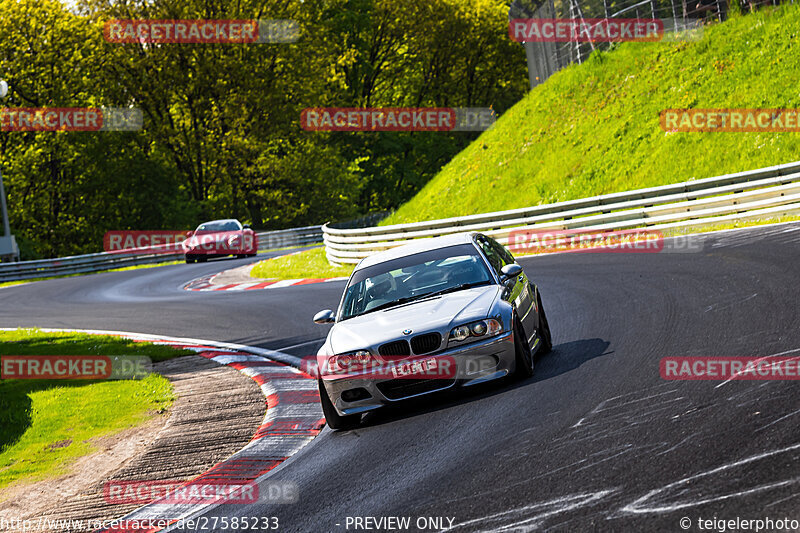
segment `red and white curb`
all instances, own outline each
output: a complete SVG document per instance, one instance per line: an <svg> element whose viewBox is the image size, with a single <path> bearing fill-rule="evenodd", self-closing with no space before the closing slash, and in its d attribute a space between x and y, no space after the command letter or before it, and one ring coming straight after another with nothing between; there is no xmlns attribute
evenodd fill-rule
<svg viewBox="0 0 800 533"><path fill-rule="evenodd" d="M310 376L288 365L242 351L220 350L212 347L166 343L176 347L195 350L200 355L220 364L235 368L258 383L266 399L267 409L265 418L250 442L241 450L185 485L218 484L222 481L232 484L259 484L271 471L305 446L320 432L324 424L316 381ZM166 522L171 525L217 506L221 503L176 503L167 495L122 518L122 522L129 525L139 522L147 525ZM168 530L168 528L131 528L105 529L104 532L149 533Z"/></svg>
<svg viewBox="0 0 800 533"><path fill-rule="evenodd" d="M272 280L253 282L247 282L224 284L214 284L214 278L220 274L213 275L193 280L186 284L183 289L193 291L236 291L253 290L270 289L329 282L346 280L349 279L345 277L329 278L308 278L285 280Z"/></svg>
<svg viewBox="0 0 800 533"><path fill-rule="evenodd" d="M138 341L144 341L192 350L216 363L234 368L254 380L259 386L266 399L267 408L265 417L249 443L241 450L184 485L197 484L207 480L214 483L224 480L232 484L259 483L275 468L312 441L324 425L316 379L290 365L300 366L300 358L279 352L229 343L112 331L55 329L40 328L45 332L78 332L92 334L114 335ZM172 524L219 505L218 503L165 503L170 497L166 495L120 519L120 523L149 525L158 522ZM170 528L126 527L101 530L108 533L152 533ZM5 331L15 328L0 328Z"/></svg>

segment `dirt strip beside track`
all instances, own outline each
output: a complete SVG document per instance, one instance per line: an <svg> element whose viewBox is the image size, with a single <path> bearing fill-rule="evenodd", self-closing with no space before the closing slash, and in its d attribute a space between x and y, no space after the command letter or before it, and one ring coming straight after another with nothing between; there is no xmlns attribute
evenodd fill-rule
<svg viewBox="0 0 800 533"><path fill-rule="evenodd" d="M266 410L264 398L257 384L242 373L199 356L190 355L155 364L154 369L172 382L176 396L168 416L159 417L144 426L132 429L114 437L97 440L98 452L80 460L66 476L25 486L10 487L1 493L0 516L9 519L89 519L112 520L126 514L141 506L137 504L120 505L106 502L103 495L105 481L164 481L187 480L200 474L240 449L249 442L262 422Z"/></svg>

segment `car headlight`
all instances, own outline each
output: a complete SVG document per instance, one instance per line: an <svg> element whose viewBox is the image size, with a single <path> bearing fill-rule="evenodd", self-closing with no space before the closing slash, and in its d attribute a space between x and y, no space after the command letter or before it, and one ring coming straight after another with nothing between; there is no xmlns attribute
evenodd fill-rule
<svg viewBox="0 0 800 533"><path fill-rule="evenodd" d="M485 337L497 335L502 332L502 325L497 319L485 319L458 326L452 329L450 333L450 340L460 341L464 341L471 337Z"/></svg>
<svg viewBox="0 0 800 533"><path fill-rule="evenodd" d="M358 350L358 351L335 355L328 358L328 371L332 373L336 373L348 371L354 371L360 369L357 367L366 367L372 359L370 352L365 350Z"/></svg>

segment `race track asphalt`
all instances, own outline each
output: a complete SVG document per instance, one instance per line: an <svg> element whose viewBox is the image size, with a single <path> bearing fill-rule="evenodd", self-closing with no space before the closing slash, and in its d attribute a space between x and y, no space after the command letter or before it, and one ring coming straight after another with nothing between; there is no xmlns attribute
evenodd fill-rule
<svg viewBox="0 0 800 533"><path fill-rule="evenodd" d="M365 417L365 427L340 433L325 429L311 444L275 470L265 482L280 480L298 483L298 504L223 505L206 510L205 518L278 516L281 531L355 531L355 517L410 517L411 531L437 531L436 522L417 529L417 519L440 518L455 531L702 531L697 519L800 519L800 381L666 381L659 376L659 361L666 356L763 356L779 354L800 357L800 223L708 235L699 253L623 254L561 254L519 260L542 293L554 337L554 352L538 360L535 375L527 381L490 385L468 393L440 395ZM276 349L299 345L286 351L295 355L314 354L327 330L310 322L316 310L336 307L344 282L242 292L188 292L179 287L188 280L248 261L227 260L53 280L0 290L0 325L119 330L235 342ZM680 527L684 516L692 521L689 528Z"/></svg>

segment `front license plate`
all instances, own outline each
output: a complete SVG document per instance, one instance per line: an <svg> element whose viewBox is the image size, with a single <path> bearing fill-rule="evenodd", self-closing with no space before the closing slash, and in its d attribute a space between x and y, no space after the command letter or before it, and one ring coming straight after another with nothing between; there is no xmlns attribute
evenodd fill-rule
<svg viewBox="0 0 800 533"><path fill-rule="evenodd" d="M420 374L424 374L435 373L437 366L437 362L436 358L429 358L431 359L420 360L403 363L392 367L392 373L395 378L412 376Z"/></svg>

